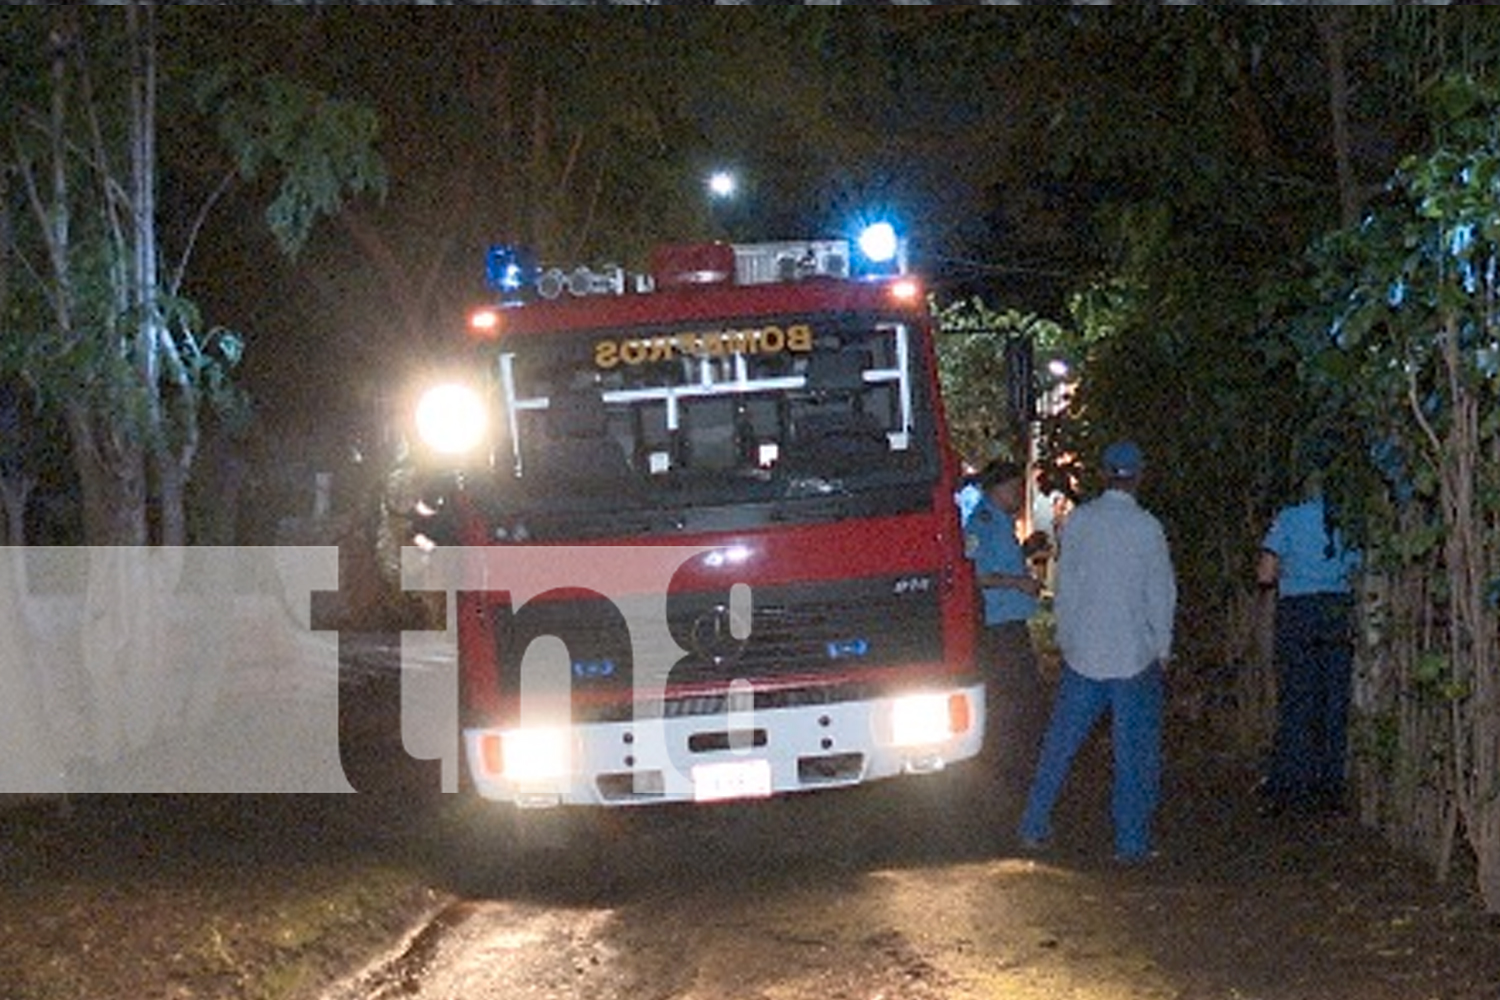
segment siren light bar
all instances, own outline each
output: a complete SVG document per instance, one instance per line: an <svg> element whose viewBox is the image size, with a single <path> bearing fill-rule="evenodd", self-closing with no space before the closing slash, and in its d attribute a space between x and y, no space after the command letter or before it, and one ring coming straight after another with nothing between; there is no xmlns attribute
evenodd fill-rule
<svg viewBox="0 0 1500 1000"><path fill-rule="evenodd" d="M666 246L653 252L650 274L633 274L613 265L597 270L581 266L568 270L558 267L541 268L529 249L505 245L491 246L486 255L486 284L499 295L501 306L517 305L530 300L649 292L658 289L727 284L746 285L791 282L814 278L843 279L900 275L906 272L905 243L889 223L879 222L868 227L853 244L845 239L779 241L741 244L713 243Z"/></svg>

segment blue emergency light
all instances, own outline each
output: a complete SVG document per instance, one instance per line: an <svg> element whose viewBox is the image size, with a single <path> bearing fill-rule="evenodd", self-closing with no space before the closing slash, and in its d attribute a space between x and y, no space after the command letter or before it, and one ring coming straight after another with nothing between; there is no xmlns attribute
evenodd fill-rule
<svg viewBox="0 0 1500 1000"><path fill-rule="evenodd" d="M863 277L874 277L903 274L906 268L905 241L889 221L878 221L862 227L857 237L855 258L853 270L856 275Z"/></svg>
<svg viewBox="0 0 1500 1000"><path fill-rule="evenodd" d="M496 245L489 248L486 255L486 284L498 294L502 304L514 304L524 301L535 286L539 271L535 258L529 251L511 245Z"/></svg>

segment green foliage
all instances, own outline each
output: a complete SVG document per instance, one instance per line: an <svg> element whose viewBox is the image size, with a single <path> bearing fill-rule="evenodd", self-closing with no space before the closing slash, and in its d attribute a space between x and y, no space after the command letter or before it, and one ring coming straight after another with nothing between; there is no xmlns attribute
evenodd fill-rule
<svg viewBox="0 0 1500 1000"><path fill-rule="evenodd" d="M249 417L248 400L233 378L245 346L242 336L209 324L168 274L161 234L175 232L182 240L180 266L185 267L213 194L183 214L194 221L179 229L158 189L155 81L177 88L192 75L158 71L154 16L126 19L117 12L49 10L14 21L20 37L54 39L28 48L8 39L19 58L0 67L16 112L0 125L5 151L0 262L0 381L25 387L44 418L65 412L93 532L121 532L92 542L135 542L146 521L144 483L157 490L164 541L179 542L181 487L200 445L204 420L223 430L241 429ZM340 210L349 194L384 191L384 172L374 148L379 126L374 112L272 74L239 76L229 69L211 74L197 92L201 110L214 115L241 177L274 184L265 218L283 249L292 255L303 245L316 219ZM193 163L212 161L198 148ZM180 111L187 102L163 103Z"/></svg>
<svg viewBox="0 0 1500 1000"><path fill-rule="evenodd" d="M236 433L247 429L251 416L250 398L245 389L235 381L235 371L243 359L245 348L244 336L232 329L207 325L196 303L185 298L166 296L161 302L165 334L172 339L172 350L178 361L181 384L189 387L207 416L211 416Z"/></svg>
<svg viewBox="0 0 1500 1000"><path fill-rule="evenodd" d="M1309 310L1294 334L1306 383L1317 393L1323 424L1359 429L1358 446L1333 457L1339 480L1348 483L1346 503L1367 515L1359 521L1376 546L1413 559L1433 549L1439 534L1434 518L1421 519L1416 527L1395 520L1396 504L1436 504L1456 393L1480 395L1479 446L1487 452L1497 440L1496 384L1500 347L1491 298L1500 287L1500 131L1494 116L1500 97L1494 88L1467 77L1447 77L1432 88L1432 109L1438 121L1434 149L1404 159L1385 197L1357 229L1332 234L1315 248L1317 307ZM1476 490L1485 507L1494 512L1500 486L1495 469L1481 462Z"/></svg>
<svg viewBox="0 0 1500 1000"><path fill-rule="evenodd" d="M1031 360L1036 354L1053 352L1063 337L1057 323L1013 310L997 312L977 298L933 308L940 333L938 348L939 375L955 445L961 455L976 467L997 456L1028 462L1030 409L1039 385Z"/></svg>
<svg viewBox="0 0 1500 1000"><path fill-rule="evenodd" d="M1298 426L1304 401L1290 387L1286 369L1275 362L1258 281L1247 280L1237 267L1222 265L1230 255L1223 230L1202 228L1170 201L1142 201L1107 212L1101 223L1112 237L1113 265L1074 293L1064 349L1076 363L1078 382L1065 418L1047 429L1042 453L1082 497L1098 490L1097 455L1109 441L1126 437L1140 442L1148 459L1141 500L1167 525L1185 608L1195 610L1181 617L1179 651L1193 662L1218 663L1235 654L1225 651L1226 629L1216 613L1227 614L1252 578L1251 563L1267 521L1289 429Z"/></svg>
<svg viewBox="0 0 1500 1000"><path fill-rule="evenodd" d="M1441 651L1430 650L1417 657L1411 675L1416 694L1444 702L1458 701L1468 693L1468 689L1455 678L1455 671L1450 658Z"/></svg>
<svg viewBox="0 0 1500 1000"><path fill-rule="evenodd" d="M226 66L206 75L197 88L199 108L217 122L221 139L234 154L241 176L251 181L271 172L277 179L276 194L266 209L265 220L285 253L296 255L304 245L318 218L338 214L348 197L369 192L384 196L387 182L383 163L375 149L381 123L372 108L355 102L333 98L302 83L275 75L249 76L237 68Z"/></svg>

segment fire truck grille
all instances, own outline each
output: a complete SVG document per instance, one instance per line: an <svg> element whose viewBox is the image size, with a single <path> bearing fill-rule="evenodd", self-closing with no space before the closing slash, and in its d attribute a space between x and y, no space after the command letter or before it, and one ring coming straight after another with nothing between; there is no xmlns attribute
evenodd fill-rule
<svg viewBox="0 0 1500 1000"><path fill-rule="evenodd" d="M722 713L742 682L754 691L755 709L823 704L871 695L879 677L900 666L941 664L943 651L936 579L908 576L753 590L748 624L728 596L674 595L666 602L669 643L638 649L623 614L615 605L598 599L533 603L516 613L507 605L496 605L493 614L501 671L500 684L509 700L526 691L557 691L564 682L561 659L530 654L524 686L518 669L535 640L554 636L567 648L567 677L575 718L627 718L647 713L673 716Z"/></svg>

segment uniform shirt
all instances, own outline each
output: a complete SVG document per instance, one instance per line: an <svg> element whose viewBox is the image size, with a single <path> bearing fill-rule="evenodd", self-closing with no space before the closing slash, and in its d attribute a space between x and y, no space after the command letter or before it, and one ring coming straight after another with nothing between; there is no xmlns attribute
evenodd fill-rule
<svg viewBox="0 0 1500 1000"><path fill-rule="evenodd" d="M1264 539L1262 547L1276 555L1278 560L1278 594L1283 597L1328 593L1345 594L1350 592L1350 577L1360 563L1359 553L1348 548L1339 532L1334 529L1330 551L1323 497L1316 496L1295 505L1284 508L1276 515Z"/></svg>
<svg viewBox="0 0 1500 1000"><path fill-rule="evenodd" d="M1016 525L1012 516L999 508L982 491L964 518L965 550L979 574L998 574L1019 576L1030 572L1016 533ZM983 594L985 625L993 625L1027 620L1036 612L1037 602L1035 597L1011 587L984 587Z"/></svg>
<svg viewBox="0 0 1500 1000"><path fill-rule="evenodd" d="M958 506L961 524L967 525L970 515L984 497L984 490L976 482L967 482L955 495L955 501Z"/></svg>
<svg viewBox="0 0 1500 1000"><path fill-rule="evenodd" d="M1087 677L1103 680L1133 677L1158 661L1163 663L1170 658L1176 598L1175 577L1163 528L1157 519L1139 506L1130 492L1110 490L1073 511L1061 535L1054 600L1059 648L1068 667Z"/></svg>

